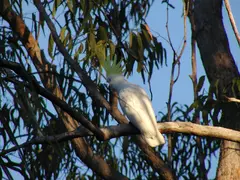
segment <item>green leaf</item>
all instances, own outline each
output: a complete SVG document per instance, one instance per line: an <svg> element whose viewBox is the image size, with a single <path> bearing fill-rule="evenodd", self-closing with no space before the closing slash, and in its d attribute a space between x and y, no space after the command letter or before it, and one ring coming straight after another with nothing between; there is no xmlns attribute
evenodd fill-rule
<svg viewBox="0 0 240 180"><path fill-rule="evenodd" d="M151 40L149 35L148 34L146 30L142 30L142 37L144 38L141 38L145 41L144 42L143 44L145 48L149 48L150 44L151 44Z"/></svg>
<svg viewBox="0 0 240 180"><path fill-rule="evenodd" d="M38 31L37 25L39 23L36 21L36 17L35 13L32 13L32 20L34 24L34 31L37 37Z"/></svg>
<svg viewBox="0 0 240 180"><path fill-rule="evenodd" d="M143 36L142 40L143 39L144 44L143 44L145 48L148 48L149 49L150 44L151 46L151 41L153 38L153 37L147 24L141 24L142 38Z"/></svg>
<svg viewBox="0 0 240 180"><path fill-rule="evenodd" d="M139 60L141 63L144 59L144 51L143 47L142 40L140 33L138 33L137 38L138 50L137 50L139 58Z"/></svg>
<svg viewBox="0 0 240 180"><path fill-rule="evenodd" d="M74 12L73 9L73 2L74 4L73 0L67 0L67 5L69 9L72 13Z"/></svg>
<svg viewBox="0 0 240 180"><path fill-rule="evenodd" d="M200 91L202 88L205 80L205 76L201 76L199 79L199 81L197 85L197 92L201 92Z"/></svg>
<svg viewBox="0 0 240 180"><path fill-rule="evenodd" d="M149 64L148 68L149 66L149 74L147 75L149 75L148 79L150 82L151 76L152 78L153 68L153 61L151 59L148 64Z"/></svg>
<svg viewBox="0 0 240 180"><path fill-rule="evenodd" d="M103 40L108 41L108 38L106 28L102 26L100 26L98 30L98 38L99 40Z"/></svg>
<svg viewBox="0 0 240 180"><path fill-rule="evenodd" d="M70 34L69 38L68 47L69 50L72 50L73 46L73 40Z"/></svg>
<svg viewBox="0 0 240 180"><path fill-rule="evenodd" d="M48 52L49 56L53 59L53 51L54 41L52 35L50 34L48 42Z"/></svg>
<svg viewBox="0 0 240 180"><path fill-rule="evenodd" d="M70 34L68 32L63 41L63 46L64 44L65 48L69 40L70 36Z"/></svg>
<svg viewBox="0 0 240 180"><path fill-rule="evenodd" d="M143 50L142 38L141 37L140 33L138 33L137 38L138 45L139 49Z"/></svg>
<svg viewBox="0 0 240 180"><path fill-rule="evenodd" d="M132 33L132 44L131 49L135 55L138 53L138 48L139 50L137 35L134 33Z"/></svg>
<svg viewBox="0 0 240 180"><path fill-rule="evenodd" d="M57 8L58 8L61 3L61 0L55 0L54 3L52 13L53 18L54 17L56 13Z"/></svg>
<svg viewBox="0 0 240 180"><path fill-rule="evenodd" d="M89 49L94 55L95 53L96 47L96 43L95 36L93 32L90 32L88 35L88 41Z"/></svg>
<svg viewBox="0 0 240 180"><path fill-rule="evenodd" d="M60 33L60 40L63 42L65 38L65 32L67 28L65 25L61 30Z"/></svg>
<svg viewBox="0 0 240 180"><path fill-rule="evenodd" d="M113 59L115 52L115 46L113 42L111 41L109 41L110 51L110 59Z"/></svg>
<svg viewBox="0 0 240 180"><path fill-rule="evenodd" d="M134 33L131 31L129 35L129 48L132 48L133 36Z"/></svg>
<svg viewBox="0 0 240 180"><path fill-rule="evenodd" d="M130 75L132 73L133 69L133 68L135 61L131 55L128 57L127 66L126 64L128 75Z"/></svg>
<svg viewBox="0 0 240 180"><path fill-rule="evenodd" d="M157 58L162 66L163 62L163 48L161 42L157 42L155 45L156 49L156 52Z"/></svg>
<svg viewBox="0 0 240 180"><path fill-rule="evenodd" d="M99 60L101 66L102 65L103 67L103 64L106 58L106 53L105 42L102 40L98 41L98 42L96 46L96 54Z"/></svg>
<svg viewBox="0 0 240 180"><path fill-rule="evenodd" d="M143 67L143 63L142 62L138 62L137 67L137 72L140 73L142 71Z"/></svg>
<svg viewBox="0 0 240 180"><path fill-rule="evenodd" d="M74 59L76 59L77 61L79 54L83 52L83 44L81 43L78 49L75 53L74 55Z"/></svg>

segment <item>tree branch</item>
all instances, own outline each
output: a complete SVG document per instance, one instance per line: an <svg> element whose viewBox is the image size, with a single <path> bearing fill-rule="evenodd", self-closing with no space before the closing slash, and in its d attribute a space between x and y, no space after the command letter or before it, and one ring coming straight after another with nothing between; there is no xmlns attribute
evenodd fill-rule
<svg viewBox="0 0 240 180"><path fill-rule="evenodd" d="M229 1L230 0L224 0L226 9L227 11L230 22L235 35L238 43L240 47L240 36L235 22L234 17L232 13L231 8Z"/></svg>
<svg viewBox="0 0 240 180"><path fill-rule="evenodd" d="M46 98L66 112L88 129L93 132L99 137L103 138L102 132L98 129L88 120L80 113L76 111L72 108L64 101L56 96L46 89L39 85L35 78L32 77L34 76L29 76L25 69L19 64L17 63L4 60L0 60L0 66L3 67L8 68L12 70L17 74L20 76L30 84L31 84L38 93ZM101 133L101 135L98 134L99 130Z"/></svg>
<svg viewBox="0 0 240 180"><path fill-rule="evenodd" d="M240 142L240 132L235 130L227 129L228 128L201 125L189 122L166 122L162 123L158 123L158 127L162 133L168 134L169 133L181 133L189 135L194 135L198 136L214 138L227 140L235 142ZM74 131L51 136L39 137L34 139L30 141L1 152L0 155L1 156L16 150L20 148L23 148L33 144L49 144L58 143L76 138L90 136L94 136L93 133L82 126ZM140 133L135 127L130 124L121 124L119 125L100 128L104 134L105 140L109 140L113 138L117 138L123 136L136 135Z"/></svg>

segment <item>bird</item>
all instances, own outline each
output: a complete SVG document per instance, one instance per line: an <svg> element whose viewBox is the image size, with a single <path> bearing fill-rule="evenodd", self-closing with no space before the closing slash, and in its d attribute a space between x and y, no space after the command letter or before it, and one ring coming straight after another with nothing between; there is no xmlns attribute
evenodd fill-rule
<svg viewBox="0 0 240 180"><path fill-rule="evenodd" d="M157 123L154 111L150 100L147 94L144 89L137 85L129 82L125 79L123 75L122 75L124 71L120 63L116 63L116 57L115 60L105 60L103 67L105 70L107 75L106 79L110 87L116 91L118 96L120 106L123 112L127 117L130 122L140 131L141 135L146 142L149 146L154 147L165 144L165 140L163 136L159 131L157 127Z"/></svg>

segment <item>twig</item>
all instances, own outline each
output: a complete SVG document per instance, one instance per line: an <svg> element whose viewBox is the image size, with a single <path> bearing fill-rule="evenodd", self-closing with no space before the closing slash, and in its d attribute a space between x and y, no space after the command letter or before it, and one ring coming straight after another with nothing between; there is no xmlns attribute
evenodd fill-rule
<svg viewBox="0 0 240 180"><path fill-rule="evenodd" d="M229 102L233 102L240 103L240 99L235 98L233 97L229 97L225 96L225 97L228 101Z"/></svg>
<svg viewBox="0 0 240 180"><path fill-rule="evenodd" d="M193 87L194 101L196 101L198 97L197 83L197 70L196 53L196 49L195 28L196 27L192 26L191 31L192 31L191 42L191 60L192 70L192 74L190 77L192 81ZM201 179L207 179L207 171L205 165L205 157L203 151L201 140L200 136L196 138L196 143L198 150L197 154L200 164L200 168L202 168L198 171ZM194 18L192 12L193 8L193 4L192 0L189 1L185 1L184 5L190 7L190 11L188 11L188 14L187 14L192 25L193 23L194 25ZM195 109L193 120L194 123L200 124L200 113L198 109Z"/></svg>
<svg viewBox="0 0 240 180"><path fill-rule="evenodd" d="M168 39L168 41L173 52L173 60L171 69L170 82L169 89L169 93L167 107L168 111L167 116L167 120L170 121L171 121L171 113L172 111L171 104L173 89L174 84L176 83L180 75L180 59L185 49L186 45L186 32L187 34L186 27L186 22L188 7L187 9L185 5L184 8L184 32L183 39L184 41L179 55L178 55L173 46L173 42L172 44L169 28L168 26L169 20L169 7L167 4L167 13L166 28ZM170 134L168 137L168 162L171 166L172 159L171 161L172 155L172 148L173 150L172 143L172 137ZM178 72L176 78L174 79L176 65L178 65Z"/></svg>
<svg viewBox="0 0 240 180"><path fill-rule="evenodd" d="M224 0L225 5L228 15L229 19L235 35L239 45L240 47L240 36L235 22L234 17L232 13L230 4L228 0Z"/></svg>

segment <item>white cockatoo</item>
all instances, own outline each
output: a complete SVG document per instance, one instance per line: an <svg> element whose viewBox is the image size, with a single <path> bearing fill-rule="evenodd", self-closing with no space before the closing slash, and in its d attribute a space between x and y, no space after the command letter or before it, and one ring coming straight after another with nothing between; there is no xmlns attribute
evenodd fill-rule
<svg viewBox="0 0 240 180"><path fill-rule="evenodd" d="M147 94L144 89L137 85L131 83L126 80L123 75L123 69L120 64L121 63L116 63L116 59L111 62L109 59L105 61L104 66L103 66L106 72L107 77L107 81L112 89L113 88L117 92L120 105L123 112L134 126L140 131L142 136L151 147L156 147L156 146L164 144L165 142L164 138L157 128L157 123L153 109L152 104Z"/></svg>

